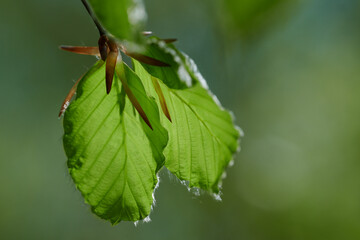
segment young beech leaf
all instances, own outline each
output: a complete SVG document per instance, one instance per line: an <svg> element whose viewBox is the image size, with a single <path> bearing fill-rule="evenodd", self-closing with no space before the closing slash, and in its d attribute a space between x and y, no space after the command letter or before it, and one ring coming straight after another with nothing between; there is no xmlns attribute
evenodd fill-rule
<svg viewBox="0 0 360 240"><path fill-rule="evenodd" d="M90 5L95 16L99 21L102 26L112 35L119 40L125 40L135 42L139 42L142 38L141 32L145 24L147 18L144 6L142 0L86 0Z"/></svg>
<svg viewBox="0 0 360 240"><path fill-rule="evenodd" d="M77 96L76 100L71 103L64 116L64 128L65 132L63 140L70 173L77 187L81 192L86 202L90 205L93 212L102 218L110 221L115 224L123 220L130 221L135 221L143 219L150 214L151 209L154 199L153 194L157 181L157 173L164 163L163 151L168 139L167 133L160 123L159 111L155 102L146 95L144 88L135 73L124 64L123 67L129 88L131 89L149 118L154 130L150 130L140 117L125 94L121 82L115 74L112 91L107 95L105 89L105 63L100 60L83 78L78 85Z"/></svg>
<svg viewBox="0 0 360 240"><path fill-rule="evenodd" d="M195 187L203 189L213 193L218 193L221 181L221 177L229 164L238 148L240 132L234 125L231 114L222 108L215 98L208 90L205 81L197 70L196 66L191 59L177 51L178 54L192 79L194 86L184 89L173 89L163 83L174 80L172 79L161 79L160 85L172 119L172 123L168 120L164 114L161 114L161 122L169 132L169 142L164 151L166 159L165 166L181 180L187 181L190 187ZM160 105L160 100L154 89L152 82L152 77L142 64L133 59L135 71L141 79L148 93L157 99L157 103Z"/></svg>
<svg viewBox="0 0 360 240"><path fill-rule="evenodd" d="M165 63L171 65L167 67L159 67L140 62L145 69L146 69L148 73L162 81L170 88L175 89L184 89L191 86L193 83L192 79L186 68L185 64L181 57L175 48L172 44L167 44L166 42L155 37L151 37L146 41L145 50L141 53L146 56L151 57Z"/></svg>
<svg viewBox="0 0 360 240"><path fill-rule="evenodd" d="M164 164L165 158L163 154L163 151L166 146L168 142L168 133L166 129L161 125L160 120L159 110L154 98L153 99L149 99L145 92L145 89L139 77L135 74L133 70L129 68L125 63L123 66L117 73L119 74L119 77L125 79L120 82L127 82L127 85L134 95L146 113L150 121L151 125L153 129L150 129L148 125L144 121L142 118L139 118L142 124L143 129L149 140L151 145L154 159L158 159L162 163L158 165L158 171ZM120 73L119 71L124 71Z"/></svg>

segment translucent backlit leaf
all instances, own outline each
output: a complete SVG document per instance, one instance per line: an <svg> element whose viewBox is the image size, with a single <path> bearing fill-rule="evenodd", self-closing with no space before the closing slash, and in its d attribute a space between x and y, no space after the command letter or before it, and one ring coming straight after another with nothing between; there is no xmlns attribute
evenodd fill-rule
<svg viewBox="0 0 360 240"><path fill-rule="evenodd" d="M165 166L181 180L188 182L190 187L197 187L214 193L218 193L222 175L229 164L238 148L238 141L240 136L240 132L234 125L231 114L222 108L214 96L208 90L205 81L197 70L196 65L187 57L182 55L186 68L194 83L192 87L184 89L172 89L160 82L160 84L172 118L172 123L162 114L162 123L169 132L169 142L164 152L166 159ZM148 93L157 98L157 101L160 107L160 101L156 94L151 82L151 76L139 62L134 61L135 71L141 79Z"/></svg>
<svg viewBox="0 0 360 240"><path fill-rule="evenodd" d="M164 158L162 151L167 142L167 131L160 125L158 108L152 99L148 98L141 83L131 69L124 65L128 82L135 95L148 115L150 121L154 127L153 131L142 121L129 100L125 95L120 80L115 76L112 90L108 96L105 90L105 64L100 60L85 76L79 83L76 100L70 104L64 118L64 146L68 160L68 166L72 177L75 183L94 213L102 218L109 220L114 224L122 220L135 221L143 219L149 215L153 201L153 194L157 181L157 173L164 163Z"/></svg>

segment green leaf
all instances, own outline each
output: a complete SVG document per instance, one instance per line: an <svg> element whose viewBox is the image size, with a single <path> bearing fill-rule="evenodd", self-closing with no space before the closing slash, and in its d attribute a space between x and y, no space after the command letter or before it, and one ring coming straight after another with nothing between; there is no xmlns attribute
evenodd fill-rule
<svg viewBox="0 0 360 240"><path fill-rule="evenodd" d="M167 44L155 37L149 38L145 47L145 51L141 53L153 58L170 65L169 67L161 67L150 65L145 63L141 63L144 68L153 76L159 79L165 83L169 88L176 89L183 89L188 87L192 85L192 80L190 75L186 69L184 62L181 58L181 56L175 48L173 44Z"/></svg>
<svg viewBox="0 0 360 240"><path fill-rule="evenodd" d="M230 113L223 109L215 98L207 89L206 82L198 71L196 66L191 59L182 54L180 58L184 61L187 71L191 76L194 83L192 87L185 89L172 89L162 83L160 84L172 118L172 123L162 114L162 123L169 132L169 142L164 152L166 159L165 166L181 180L187 181L190 187L197 187L214 193L218 193L222 175L229 164L238 148L238 143L240 135L240 131L234 126L232 117ZM151 83L151 76L139 62L134 61L135 71L141 79L148 93L155 97L156 95ZM158 105L161 102L157 98Z"/></svg>
<svg viewBox="0 0 360 240"><path fill-rule="evenodd" d="M142 107L145 111L148 117L153 128L152 131L147 124L140 117L143 129L149 140L152 148L154 159L158 159L162 161L158 165L158 171L164 165L165 159L163 151L166 146L168 142L168 134L165 128L161 125L159 111L155 98L153 98L150 100L140 79L133 70L129 68L126 64L123 64L124 68L125 78L129 87Z"/></svg>
<svg viewBox="0 0 360 240"><path fill-rule="evenodd" d="M148 98L140 81L131 69L124 65L128 84L138 99L144 110L147 114L151 123L154 127L153 132L140 119L126 95L119 79L115 77L111 93L107 96L105 85L105 64L100 60L84 77L79 84L76 99L69 107L64 118L64 128L65 132L63 141L66 154L68 158L68 167L73 180L94 213L102 218L109 220L114 224L122 220L135 221L143 219L150 214L154 190L157 183L157 173L164 163L163 149L167 142L167 134L165 129L160 125L158 108L153 100Z"/></svg>
<svg viewBox="0 0 360 240"><path fill-rule="evenodd" d="M125 40L134 42L138 42L142 39L141 32L143 30L146 20L146 14L144 6L142 0L88 0L89 3L96 17L104 28L111 34L116 38L120 40Z"/></svg>

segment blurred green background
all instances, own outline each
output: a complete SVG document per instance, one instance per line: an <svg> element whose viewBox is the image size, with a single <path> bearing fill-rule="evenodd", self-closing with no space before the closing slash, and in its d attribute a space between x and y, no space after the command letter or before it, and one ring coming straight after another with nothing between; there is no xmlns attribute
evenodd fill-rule
<svg viewBox="0 0 360 240"><path fill-rule="evenodd" d="M147 28L161 37L175 37L179 39L177 46L194 58L213 91L227 108L233 110L237 123L246 132L242 142L242 150L236 157L234 166L227 171L228 175L223 184L223 201L219 203L206 194L195 197L165 171L161 172L161 184L156 193L157 205L151 216L153 222L137 226L126 222L113 226L93 215L74 186L66 168L66 159L62 146L62 121L57 118L60 105L74 81L94 63L94 58L62 52L58 49L59 44L96 45L98 33L80 1L40 0L1 0L0 19L0 239L242 239L251 240L360 239L360 2L356 0L207 0L184 0L180 1L146 0L149 19Z"/></svg>

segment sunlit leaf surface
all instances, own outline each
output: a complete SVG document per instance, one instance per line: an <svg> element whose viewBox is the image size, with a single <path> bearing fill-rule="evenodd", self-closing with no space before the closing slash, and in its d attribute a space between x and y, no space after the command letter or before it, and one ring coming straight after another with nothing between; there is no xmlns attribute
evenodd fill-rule
<svg viewBox="0 0 360 240"><path fill-rule="evenodd" d="M105 64L100 60L79 83L76 100L70 106L65 115L64 122L65 133L64 138L64 145L68 160L68 165L72 177L76 185L95 214L114 223L124 220L135 221L142 219L149 215L153 201L153 193L157 180L156 174L164 162L162 151L167 141L167 132L160 126L158 109L152 100L147 97L140 82L129 68L125 66L128 83L144 109L148 114L151 123L156 127L153 131L149 130L147 125L142 123L128 98L124 94L121 84L117 76L114 80L113 90L107 95L105 89Z"/></svg>
<svg viewBox="0 0 360 240"><path fill-rule="evenodd" d="M194 82L194 86L189 88L180 90L168 88L165 84L161 83L161 87L164 94L165 99L168 104L170 114L173 120L172 123L162 114L162 123L168 131L170 139L167 147L165 150L166 161L165 166L181 180L188 181L190 187L197 187L211 192L218 193L221 177L232 158L238 147L239 131L235 128L231 115L220 106L206 88L205 83L195 66L190 59L186 58L188 70ZM154 97L157 96L151 82L151 76L139 63L134 61L135 70L142 80L146 88ZM159 98L157 103L161 104Z"/></svg>

